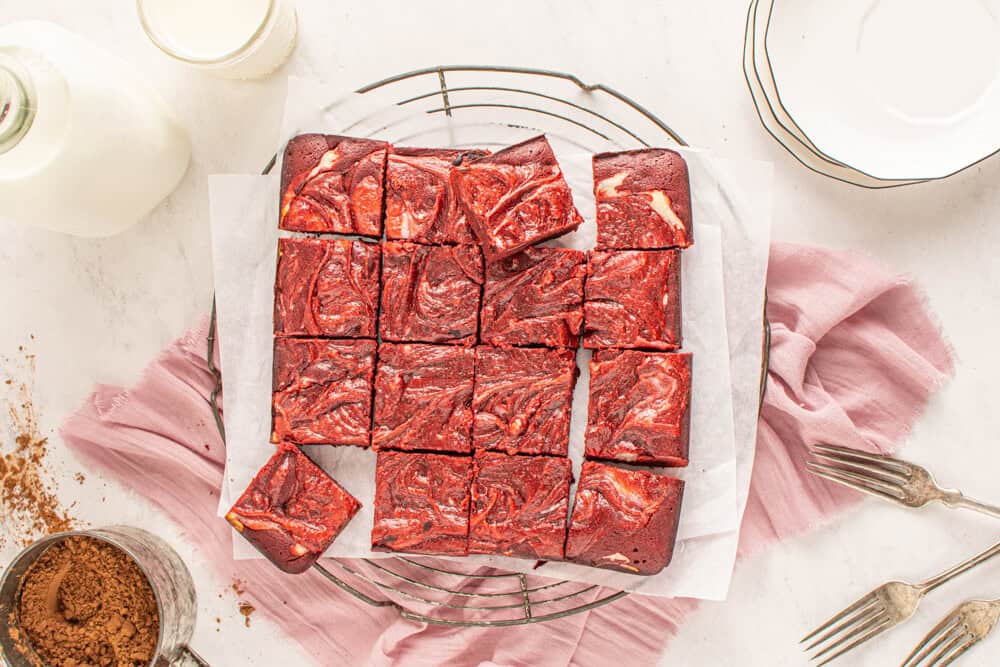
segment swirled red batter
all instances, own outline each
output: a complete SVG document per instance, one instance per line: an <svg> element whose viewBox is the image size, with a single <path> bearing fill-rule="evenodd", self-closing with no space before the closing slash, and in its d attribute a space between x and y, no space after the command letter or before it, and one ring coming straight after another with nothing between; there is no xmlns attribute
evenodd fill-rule
<svg viewBox="0 0 1000 667"><path fill-rule="evenodd" d="M426 246L408 242L388 241L383 244L381 335L384 340L474 345L476 341L481 287L483 282L483 265L479 247L471 245L449 246Z"/></svg>
<svg viewBox="0 0 1000 667"><path fill-rule="evenodd" d="M630 350L601 350L595 352L590 363L590 393L588 423L585 440L585 455L590 458L679 467L688 465L692 356L688 353L658 353Z"/></svg>
<svg viewBox="0 0 1000 667"><path fill-rule="evenodd" d="M444 555L467 555L468 521L472 472L472 458L435 454L382 451L378 455L376 466L376 483L372 537L372 550Z"/></svg>
<svg viewBox="0 0 1000 667"><path fill-rule="evenodd" d="M315 232L329 232L377 237L381 235L385 161L389 146L385 141L317 134L305 134L294 137L287 144L282 165L281 204L279 228L292 231Z"/></svg>
<svg viewBox="0 0 1000 667"><path fill-rule="evenodd" d="M542 456L509 456L501 453L479 452L474 458L474 476L469 526L469 554L493 554L530 559L562 560L566 529L570 485L572 481L571 464L569 458Z"/></svg>
<svg viewBox="0 0 1000 667"><path fill-rule="evenodd" d="M572 399L577 372L574 350L535 348L501 348L481 346L476 349L476 372L473 405L474 413L473 444L476 449L499 450L511 454L543 454L567 456Z"/></svg>
<svg viewBox="0 0 1000 667"><path fill-rule="evenodd" d="M576 229L583 221L574 205L571 192L547 139L542 135L454 168L451 173L452 184L472 228L482 245L488 259L493 260L512 255L526 247Z"/></svg>
<svg viewBox="0 0 1000 667"><path fill-rule="evenodd" d="M593 349L610 348L644 348L673 351L681 346L681 298L680 253L676 250L657 251L592 251L589 257L584 306L584 347Z"/></svg>
<svg viewBox="0 0 1000 667"><path fill-rule="evenodd" d="M450 169L465 161L488 155L489 151L393 147L388 156L386 170L385 232L388 239L410 240L430 244L476 244L476 239L468 225L464 210L459 206L450 182Z"/></svg>
<svg viewBox="0 0 1000 667"><path fill-rule="evenodd" d="M280 443L276 452L257 474L247 489L225 516L231 525L279 568L288 573L300 573L311 567L335 539L361 507L360 503L292 444Z"/></svg>
<svg viewBox="0 0 1000 667"><path fill-rule="evenodd" d="M371 445L376 449L416 450L467 453L471 451L472 404L475 352L471 348L443 345L382 343L379 347L375 386L374 425Z"/></svg>
<svg viewBox="0 0 1000 667"><path fill-rule="evenodd" d="M303 444L320 444L368 446L376 343L371 340L340 340L276 338L274 342L273 377L273 442L287 441Z"/></svg>
<svg viewBox="0 0 1000 667"><path fill-rule="evenodd" d="M651 148L617 153L604 153L593 156L594 191L597 216L597 249L658 249L675 247L686 248L693 243L692 211L688 167L683 157L674 150Z"/></svg>
<svg viewBox="0 0 1000 667"><path fill-rule="evenodd" d="M586 257L583 252L571 249L547 247L533 247L507 258L487 263L481 320L481 340L489 344L509 346L540 345L551 347L574 347L578 345L583 319L583 294L586 271Z"/></svg>
<svg viewBox="0 0 1000 667"><path fill-rule="evenodd" d="M634 574L651 575L660 572L672 559L680 513L684 484L682 480L644 470L624 469L586 460L582 466L566 543L566 559L580 564L618 570Z"/></svg>
<svg viewBox="0 0 1000 667"><path fill-rule="evenodd" d="M380 249L378 245L345 239L279 238L274 313L275 333L279 335L355 338L375 338L379 284Z"/></svg>

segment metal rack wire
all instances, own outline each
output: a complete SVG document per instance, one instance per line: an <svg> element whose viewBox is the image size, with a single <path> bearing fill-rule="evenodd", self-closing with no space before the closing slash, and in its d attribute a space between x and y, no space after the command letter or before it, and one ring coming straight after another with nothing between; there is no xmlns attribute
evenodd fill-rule
<svg viewBox="0 0 1000 667"><path fill-rule="evenodd" d="M399 74L364 86L356 92L366 100L366 111L344 127L343 132L361 136L374 134L397 143L489 147L507 144L511 129L524 130L527 136L541 132L594 153L614 146L621 149L648 146L687 145L675 131L640 104L605 84L587 84L572 74L536 69L495 66L452 65L432 67ZM393 608L403 617L414 621L455 626L508 626L549 621L594 609L625 597L629 592L610 590L596 585L503 571L446 560L402 556L390 558L326 559L313 567L334 585L371 606ZM225 435L218 398L221 388L221 375L215 363L215 306L207 345L209 366L218 384L210 399L220 434ZM334 114L350 100L336 100L323 110ZM769 333L765 319L764 366L766 372ZM268 174L277 162L274 156L262 172ZM490 129L503 128L504 139ZM767 373L762 371L762 396Z"/></svg>

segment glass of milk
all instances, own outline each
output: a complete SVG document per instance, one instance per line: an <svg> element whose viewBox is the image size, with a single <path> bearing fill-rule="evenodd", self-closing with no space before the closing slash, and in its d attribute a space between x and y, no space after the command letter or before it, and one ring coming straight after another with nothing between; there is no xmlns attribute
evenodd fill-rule
<svg viewBox="0 0 1000 667"><path fill-rule="evenodd" d="M291 0L136 0L140 21L145 32L156 46L169 56L222 77L236 79L250 79L265 76L275 71L288 59L295 45L297 26L296 14Z"/></svg>

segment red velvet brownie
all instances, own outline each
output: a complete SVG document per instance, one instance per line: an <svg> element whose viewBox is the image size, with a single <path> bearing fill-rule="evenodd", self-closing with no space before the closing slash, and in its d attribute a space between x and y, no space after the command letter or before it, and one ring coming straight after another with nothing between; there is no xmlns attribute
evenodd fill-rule
<svg viewBox="0 0 1000 667"><path fill-rule="evenodd" d="M585 440L585 455L589 458L679 467L688 465L692 356L688 353L659 353L631 350L601 350L595 352L590 363L590 393L588 423Z"/></svg>
<svg viewBox="0 0 1000 667"><path fill-rule="evenodd" d="M572 398L577 372L574 350L535 348L501 348L481 346L476 349L476 371L473 405L474 414L473 445L476 449L504 451L509 454L544 454L567 456Z"/></svg>
<svg viewBox="0 0 1000 667"><path fill-rule="evenodd" d="M377 237L381 235L381 228L385 163L389 146L385 141L316 134L304 134L292 138L286 146L282 167L281 189L282 195L279 228L292 231L341 233Z"/></svg>
<svg viewBox="0 0 1000 667"><path fill-rule="evenodd" d="M430 244L473 244L477 241L468 225L464 211L458 204L450 182L450 170L465 161L488 155L487 151L393 147L388 155L386 173L385 231L388 239L410 240Z"/></svg>
<svg viewBox="0 0 1000 667"><path fill-rule="evenodd" d="M567 520L570 485L572 481L571 462L567 458L543 456L510 456L500 453L478 452L474 458L474 480L472 486L472 503L469 521L469 554L492 554L531 559L559 560L563 558Z"/></svg>
<svg viewBox="0 0 1000 667"><path fill-rule="evenodd" d="M442 345L381 343L379 347L375 387L374 422L372 446L376 449L417 450L471 453L472 404L475 351L469 348Z"/></svg>
<svg viewBox="0 0 1000 667"><path fill-rule="evenodd" d="M354 338L375 338L376 325L379 285L380 249L378 245L345 239L279 238L274 311L274 326L276 335Z"/></svg>
<svg viewBox="0 0 1000 667"><path fill-rule="evenodd" d="M583 319L583 295L586 270L586 255L581 251L563 248L533 247L507 258L486 263L486 279L481 316L481 340L494 345L542 345L550 347L574 347L578 345Z"/></svg>
<svg viewBox="0 0 1000 667"><path fill-rule="evenodd" d="M687 248L693 243L692 209L688 169L684 158L674 150L650 148L616 153L604 153L593 156L594 191L597 216L597 249L638 249Z"/></svg>
<svg viewBox="0 0 1000 667"><path fill-rule="evenodd" d="M593 349L610 348L646 348L662 350L672 350L681 347L681 296L680 253L676 250L656 251L592 251L589 257L584 306L584 347Z"/></svg>
<svg viewBox="0 0 1000 667"><path fill-rule="evenodd" d="M460 556L467 555L472 458L435 454L382 451L377 456L372 550Z"/></svg>
<svg viewBox="0 0 1000 667"><path fill-rule="evenodd" d="M361 507L360 503L292 444L281 443L272 457L260 470L247 489L225 516L231 525L281 570L291 573L300 573L311 567L335 539Z"/></svg>
<svg viewBox="0 0 1000 667"><path fill-rule="evenodd" d="M483 275L482 257L478 247L472 245L450 246L426 246L408 242L388 241L383 244L383 255L380 333L384 340L474 345L476 341L478 323L477 319Z"/></svg>
<svg viewBox="0 0 1000 667"><path fill-rule="evenodd" d="M644 470L623 469L591 461L584 461L577 489L566 544L565 560L585 565L618 570L629 573L647 575L657 574L671 562L679 521L684 484L682 480Z"/></svg>
<svg viewBox="0 0 1000 667"><path fill-rule="evenodd" d="M473 229L482 244L487 258L494 260L512 255L526 247L576 229L583 220L574 205L570 189L546 138L539 136L488 156L474 160L453 169L451 175L453 187Z"/></svg>
<svg viewBox="0 0 1000 667"><path fill-rule="evenodd" d="M288 441L300 444L320 444L368 446L376 343L371 340L344 340L276 338L274 342L273 373L273 442Z"/></svg>

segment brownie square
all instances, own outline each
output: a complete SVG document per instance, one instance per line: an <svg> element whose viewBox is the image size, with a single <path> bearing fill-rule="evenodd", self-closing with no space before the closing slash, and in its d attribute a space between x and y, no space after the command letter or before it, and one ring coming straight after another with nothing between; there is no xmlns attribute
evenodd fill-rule
<svg viewBox="0 0 1000 667"><path fill-rule="evenodd" d="M512 255L528 246L576 229L583 221L575 207L570 190L547 139L541 135L524 142L456 167L451 172L453 188L474 232L482 244L488 259L493 260Z"/></svg>
<svg viewBox="0 0 1000 667"><path fill-rule="evenodd" d="M565 560L585 565L612 569L634 574L653 575L665 568L672 559L679 521L684 484L682 480L645 470L625 469L585 460L577 488L566 544Z"/></svg>
<svg viewBox="0 0 1000 667"><path fill-rule="evenodd" d="M311 567L336 538L362 505L291 443L279 443L276 452L257 474L243 494L225 516L228 522L280 569L289 573L300 573Z"/></svg>
<svg viewBox="0 0 1000 667"><path fill-rule="evenodd" d="M392 147L387 159L386 176L385 231L387 239L409 240L430 244L475 244L476 240L469 226L463 209L459 206L450 182L450 170L465 161L488 155L488 151Z"/></svg>
<svg viewBox="0 0 1000 667"><path fill-rule="evenodd" d="M476 342L478 312L483 275L482 257L478 246L426 246L408 242L388 241L383 244L383 258L380 333L384 340L472 345Z"/></svg>
<svg viewBox="0 0 1000 667"><path fill-rule="evenodd" d="M590 458L679 467L688 465L692 356L688 353L659 353L629 350L601 350L595 352L590 363L590 393L588 422L585 439L585 455Z"/></svg>
<svg viewBox="0 0 1000 667"><path fill-rule="evenodd" d="M278 260L275 291L274 320L275 333L279 335L351 338L375 338L379 285L380 249L378 245L347 239L280 238L278 248Z"/></svg>
<svg viewBox="0 0 1000 667"><path fill-rule="evenodd" d="M475 352L471 348L439 345L382 343L379 347L375 386L374 425L371 445L376 449L439 451L458 453L471 453L472 404Z"/></svg>
<svg viewBox="0 0 1000 667"><path fill-rule="evenodd" d="M566 457L568 450L572 396L577 374L574 350L535 348L501 348L482 346L476 348L476 372L473 405L474 415L473 444L476 449L499 450L511 454L544 454Z"/></svg>
<svg viewBox="0 0 1000 667"><path fill-rule="evenodd" d="M604 153L593 156L594 191L597 217L597 249L639 249L686 248L693 244L692 210L688 168L684 158L675 150L651 148L615 153Z"/></svg>
<svg viewBox="0 0 1000 667"><path fill-rule="evenodd" d="M681 346L681 297L680 252L676 250L654 251L592 251L589 256L587 280L585 286L583 345L587 348L644 348L673 351Z"/></svg>
<svg viewBox="0 0 1000 667"><path fill-rule="evenodd" d="M572 481L571 463L568 458L541 456L510 456L498 453L478 452L474 458L474 476L469 524L469 554L492 554L531 559L562 560L564 553L570 485Z"/></svg>
<svg viewBox="0 0 1000 667"><path fill-rule="evenodd" d="M343 340L276 338L274 342L273 375L273 442L288 441L300 444L354 445L368 447L371 418L371 410L376 344L373 340Z"/></svg>
<svg viewBox="0 0 1000 667"><path fill-rule="evenodd" d="M381 451L377 457L372 550L439 555L465 556L468 552L468 535L472 458L436 454Z"/></svg>
<svg viewBox="0 0 1000 667"><path fill-rule="evenodd" d="M280 229L305 232L328 232L376 237L381 236L385 162L389 146L385 141L316 134L303 134L288 141L282 162Z"/></svg>
<svg viewBox="0 0 1000 667"><path fill-rule="evenodd" d="M578 346L583 320L583 296L586 271L586 255L581 251L563 248L533 247L507 258L487 263L481 322L481 340L486 343L511 346L540 345L551 347L574 347Z"/></svg>

